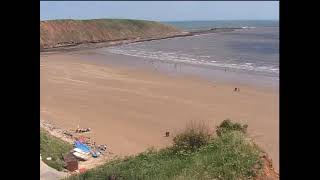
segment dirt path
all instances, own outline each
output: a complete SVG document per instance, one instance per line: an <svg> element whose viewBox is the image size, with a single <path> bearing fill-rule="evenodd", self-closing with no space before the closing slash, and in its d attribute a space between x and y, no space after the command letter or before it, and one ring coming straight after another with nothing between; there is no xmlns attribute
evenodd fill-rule
<svg viewBox="0 0 320 180"><path fill-rule="evenodd" d="M58 171L50 167L41 160L40 161L40 180L59 180L69 175L68 174L68 173Z"/></svg>

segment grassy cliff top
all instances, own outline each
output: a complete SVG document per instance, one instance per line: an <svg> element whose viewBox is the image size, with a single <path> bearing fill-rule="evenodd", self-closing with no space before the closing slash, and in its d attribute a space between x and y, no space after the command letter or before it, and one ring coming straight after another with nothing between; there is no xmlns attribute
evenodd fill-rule
<svg viewBox="0 0 320 180"><path fill-rule="evenodd" d="M68 180L97 179L105 179L109 177L109 179L161 179L175 180L179 179L183 180L206 179L228 179L232 180L243 179L278 179L276 173L269 175L264 172L271 172L270 168L261 157L262 150L250 141L246 134L247 125L242 125L238 123L233 123L229 120L225 120L216 130L216 137L209 133L210 128L202 125L195 125L188 128L183 132L173 138L173 146L165 148L160 150L150 149L135 156L131 156L114 160L81 174L69 177Z"/></svg>
<svg viewBox="0 0 320 180"><path fill-rule="evenodd" d="M121 40L139 38L157 38L161 37L172 36L180 33L182 31L172 26L153 21L138 20L122 19L102 19L80 20L64 19L62 20L52 20L40 21L40 43L41 47L47 48L54 47L65 44L78 44L92 42L103 42L117 40Z"/></svg>

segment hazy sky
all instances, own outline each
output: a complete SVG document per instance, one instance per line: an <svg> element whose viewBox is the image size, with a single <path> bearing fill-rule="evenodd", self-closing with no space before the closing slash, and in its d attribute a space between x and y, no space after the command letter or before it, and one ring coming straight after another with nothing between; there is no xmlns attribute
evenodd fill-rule
<svg viewBox="0 0 320 180"><path fill-rule="evenodd" d="M111 18L142 19L147 20L166 21L189 20L257 20L261 19L274 20L279 20L279 1L258 1L254 2L246 1L222 1L218 2L202 1L177 1L173 2L165 1L155 1L151 2L143 1L120 1L122 2L111 1L107 2L99 1L88 2L84 1L44 1L40 3L40 14L41 20L56 19L76 19Z"/></svg>

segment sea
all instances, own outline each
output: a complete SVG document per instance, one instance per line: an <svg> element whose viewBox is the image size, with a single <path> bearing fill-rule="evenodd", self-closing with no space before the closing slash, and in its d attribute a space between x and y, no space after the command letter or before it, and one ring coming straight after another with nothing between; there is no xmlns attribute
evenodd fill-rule
<svg viewBox="0 0 320 180"><path fill-rule="evenodd" d="M205 34L152 41L134 43L125 45L103 48L99 51L102 53L105 52L144 59L150 59L154 62L172 63L175 67L179 65L198 67L208 69L218 69L227 72L238 72L272 78L273 84L277 84L279 80L279 21L255 21L251 20L249 21L190 21L162 22L166 24L172 25L185 31L190 31L207 30L213 28L241 28L230 32L224 32Z"/></svg>

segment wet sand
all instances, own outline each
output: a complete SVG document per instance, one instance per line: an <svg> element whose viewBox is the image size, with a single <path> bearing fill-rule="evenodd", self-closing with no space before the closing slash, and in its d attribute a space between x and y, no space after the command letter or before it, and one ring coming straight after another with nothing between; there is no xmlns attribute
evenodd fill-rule
<svg viewBox="0 0 320 180"><path fill-rule="evenodd" d="M78 126L92 129L91 136L100 144L107 144L112 152L118 155L127 155L141 152L150 147L163 147L170 144L172 139L164 137L165 131L170 131L172 135L184 128L189 121L201 121L207 123L213 128L226 118L249 124L249 133L262 148L268 152L274 162L275 169L279 170L279 96L277 90L246 85L235 85L240 88L240 92L234 92L235 84L228 82L215 82L189 75L172 76L162 72L151 70L145 70L101 63L78 52L72 54L53 54L41 55L40 67L41 79L40 116L42 120L49 121L68 129L74 129Z"/></svg>

